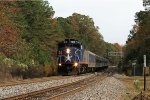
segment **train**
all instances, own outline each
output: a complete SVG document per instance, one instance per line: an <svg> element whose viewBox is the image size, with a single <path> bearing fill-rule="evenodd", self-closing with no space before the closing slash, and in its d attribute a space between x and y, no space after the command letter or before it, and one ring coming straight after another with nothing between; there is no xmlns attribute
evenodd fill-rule
<svg viewBox="0 0 150 100"><path fill-rule="evenodd" d="M108 59L107 59L103 57L101 57L90 51L84 49L82 45L82 43L77 40L73 39L65 39L65 40L58 43L57 57L58 69L58 73L62 74L63 75L72 75L76 74L78 75L82 73L93 72L94 72L98 69L103 69L108 67L109 63Z"/></svg>

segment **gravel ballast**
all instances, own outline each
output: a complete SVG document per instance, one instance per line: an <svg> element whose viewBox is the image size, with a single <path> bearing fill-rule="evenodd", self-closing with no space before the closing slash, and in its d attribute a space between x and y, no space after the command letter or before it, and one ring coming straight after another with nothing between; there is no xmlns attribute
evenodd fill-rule
<svg viewBox="0 0 150 100"><path fill-rule="evenodd" d="M69 78L57 80L53 80L44 82L40 82L27 84L24 84L12 86L8 86L0 87L0 99L2 99L18 95L31 92L44 89L53 87L69 83L76 82L76 81L84 79L92 76L92 74L90 74L86 76L76 76Z"/></svg>
<svg viewBox="0 0 150 100"><path fill-rule="evenodd" d="M63 100L120 100L121 96L125 95L126 91L126 88L123 83L120 82L120 81L113 77L107 77L107 78L101 81L102 80L97 81L96 83L91 86L90 86L84 90L74 94L75 95L66 96L68 97L63 98Z"/></svg>
<svg viewBox="0 0 150 100"><path fill-rule="evenodd" d="M96 82L89 86L85 89L79 92L74 94L75 95L70 95L61 99L65 100L121 100L120 98L124 95L125 95L127 90L124 84L116 78L114 77L123 77L117 74L106 78L103 80L98 79ZM87 78L92 76L92 74L85 76L76 76L69 78L57 80L53 80L44 82L40 82L27 84L23 84L19 85L11 86L0 87L0 99L2 99L13 96L31 92L44 89L53 87L73 82Z"/></svg>

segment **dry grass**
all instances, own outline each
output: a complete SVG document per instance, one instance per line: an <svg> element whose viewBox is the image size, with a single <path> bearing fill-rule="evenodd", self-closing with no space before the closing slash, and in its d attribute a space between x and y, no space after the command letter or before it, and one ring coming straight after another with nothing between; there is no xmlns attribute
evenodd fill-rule
<svg viewBox="0 0 150 100"><path fill-rule="evenodd" d="M134 97L141 93L142 90L143 92L144 84L144 77L142 76L138 76L134 77L130 77L120 78L118 79L121 80L126 86L128 90L127 91L126 95L124 97L123 96L121 100L133 100ZM146 79L146 87L147 85L146 89L149 90L150 90L150 76L147 76ZM138 84L135 84L135 80L139 80L136 82ZM145 99L143 100L147 100L149 99ZM137 98L136 100L138 100Z"/></svg>

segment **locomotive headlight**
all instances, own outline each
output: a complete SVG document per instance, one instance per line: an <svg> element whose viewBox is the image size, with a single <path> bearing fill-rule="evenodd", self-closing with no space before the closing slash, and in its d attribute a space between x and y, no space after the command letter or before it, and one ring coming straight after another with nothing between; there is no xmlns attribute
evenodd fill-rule
<svg viewBox="0 0 150 100"><path fill-rule="evenodd" d="M70 49L68 47L66 50L67 55L68 54L70 53Z"/></svg>
<svg viewBox="0 0 150 100"><path fill-rule="evenodd" d="M74 64L75 67L79 65L78 64L76 61Z"/></svg>
<svg viewBox="0 0 150 100"><path fill-rule="evenodd" d="M61 66L63 64L60 63L57 65Z"/></svg>

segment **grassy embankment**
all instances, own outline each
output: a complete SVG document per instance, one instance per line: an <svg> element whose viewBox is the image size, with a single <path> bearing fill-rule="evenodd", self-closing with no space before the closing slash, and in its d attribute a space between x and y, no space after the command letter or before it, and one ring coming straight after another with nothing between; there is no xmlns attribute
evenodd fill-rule
<svg viewBox="0 0 150 100"><path fill-rule="evenodd" d="M133 77L127 77L119 79L120 80L126 85L127 89L128 89L126 95L121 99L124 100L141 100L141 97L140 93L143 92L144 88L144 76L137 76ZM147 89L146 94L145 92L147 99L142 99L143 100L150 100L150 95L150 91L147 91L150 90L150 76L146 76L146 91ZM147 97L148 95L149 97Z"/></svg>

